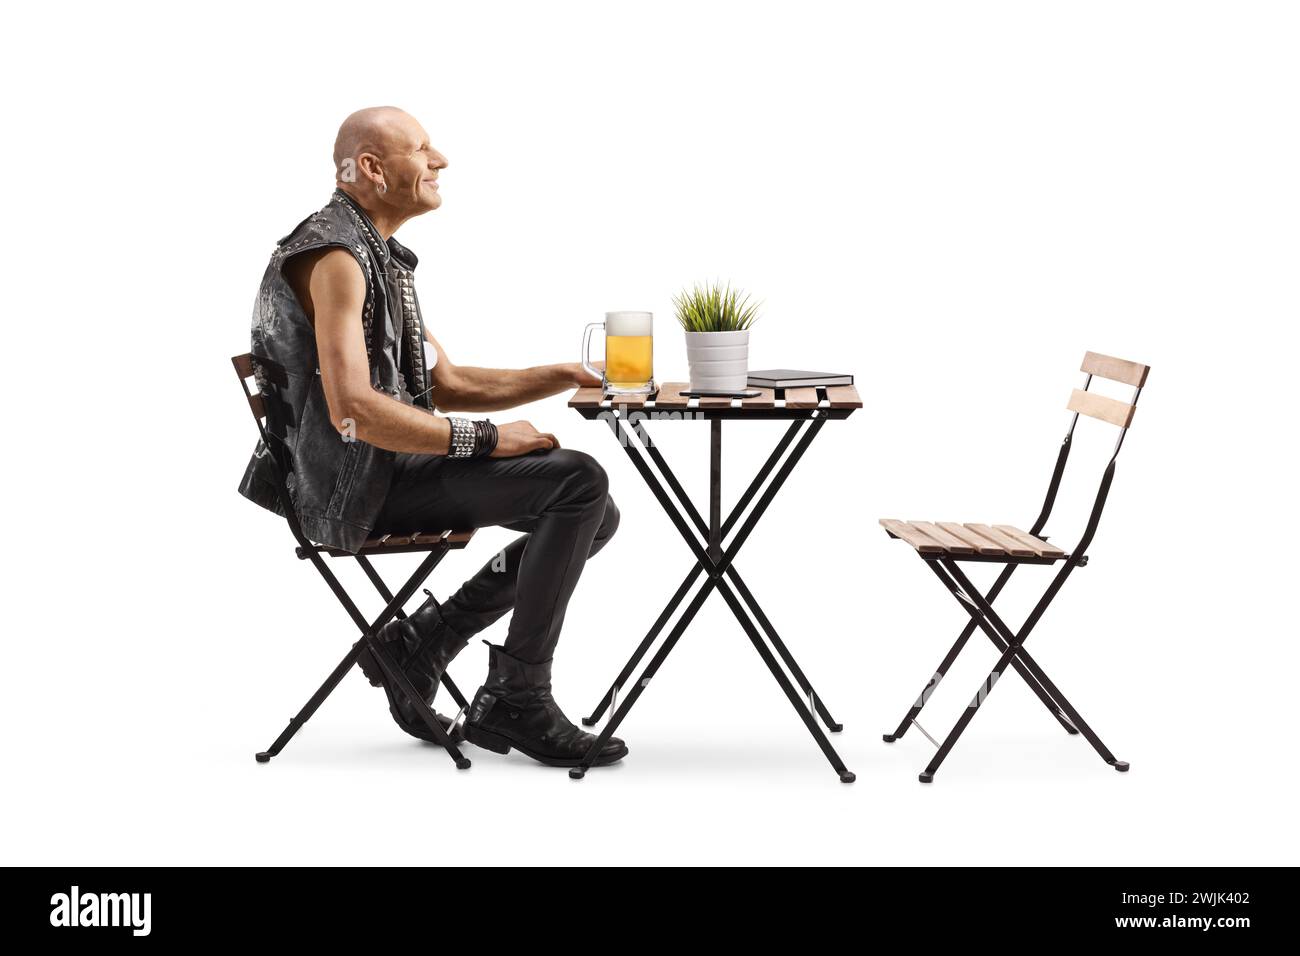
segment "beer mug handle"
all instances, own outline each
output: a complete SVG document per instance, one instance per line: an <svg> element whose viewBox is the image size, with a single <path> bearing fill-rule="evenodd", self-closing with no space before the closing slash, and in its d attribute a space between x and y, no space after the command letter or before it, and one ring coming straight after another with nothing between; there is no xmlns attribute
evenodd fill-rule
<svg viewBox="0 0 1300 956"><path fill-rule="evenodd" d="M596 328L604 328L605 323L601 322L593 322L587 324L584 331L581 358L581 363L585 371L594 376L602 379L602 383L604 378L602 371L592 366L590 362L589 350L592 332Z"/></svg>

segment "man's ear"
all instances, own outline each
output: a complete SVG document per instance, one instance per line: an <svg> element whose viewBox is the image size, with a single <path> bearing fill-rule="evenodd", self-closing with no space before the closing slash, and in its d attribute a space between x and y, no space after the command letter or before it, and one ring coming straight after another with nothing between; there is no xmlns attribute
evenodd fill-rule
<svg viewBox="0 0 1300 956"><path fill-rule="evenodd" d="M386 183L382 162L377 155L370 153L362 153L357 157L356 164L359 178L363 178L378 189L381 183Z"/></svg>

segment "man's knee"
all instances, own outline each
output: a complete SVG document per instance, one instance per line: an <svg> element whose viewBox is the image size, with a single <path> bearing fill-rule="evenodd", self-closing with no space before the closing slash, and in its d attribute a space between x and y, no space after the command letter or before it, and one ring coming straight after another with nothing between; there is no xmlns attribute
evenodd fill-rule
<svg viewBox="0 0 1300 956"><path fill-rule="evenodd" d="M607 495L605 502L605 507L603 519L597 534L598 539L602 542L606 541L615 534L619 526L620 520L620 512L612 497Z"/></svg>
<svg viewBox="0 0 1300 956"><path fill-rule="evenodd" d="M574 496L600 503L607 499L609 486L608 477L603 467L591 456L583 452L567 449L558 449L549 453L548 459L563 475Z"/></svg>

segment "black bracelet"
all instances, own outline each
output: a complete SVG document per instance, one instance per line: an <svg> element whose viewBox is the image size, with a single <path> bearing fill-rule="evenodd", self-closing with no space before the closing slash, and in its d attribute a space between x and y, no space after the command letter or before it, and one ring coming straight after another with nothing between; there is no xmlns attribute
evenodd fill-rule
<svg viewBox="0 0 1300 956"><path fill-rule="evenodd" d="M498 444L498 429L490 420L483 420L475 421L475 444L474 457L486 457L492 454Z"/></svg>

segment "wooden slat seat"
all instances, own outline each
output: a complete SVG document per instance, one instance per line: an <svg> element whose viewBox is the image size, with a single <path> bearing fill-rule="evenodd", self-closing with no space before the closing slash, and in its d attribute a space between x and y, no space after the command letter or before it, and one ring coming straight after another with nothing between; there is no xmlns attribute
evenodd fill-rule
<svg viewBox="0 0 1300 956"><path fill-rule="evenodd" d="M405 534L388 533L367 539L362 548L361 553L373 553L385 551L395 548L428 548L445 541L449 548L456 549L464 548L475 534L475 530L448 530L429 532L416 531Z"/></svg>
<svg viewBox="0 0 1300 956"><path fill-rule="evenodd" d="M956 559L1005 560L1034 560L1057 561L1068 556L1061 549L1016 527L1004 524L992 525L973 523L906 521L895 519L880 519L880 523L890 536L904 540L923 555L952 557Z"/></svg>
<svg viewBox="0 0 1300 956"><path fill-rule="evenodd" d="M418 531L403 533L387 533L374 536L366 540L358 554L367 556L388 553L402 553L428 551L443 544L450 550L464 549L475 534L477 529L464 530ZM317 544L314 550L332 557L353 557L353 553ZM307 557L303 549L299 548L299 557Z"/></svg>

